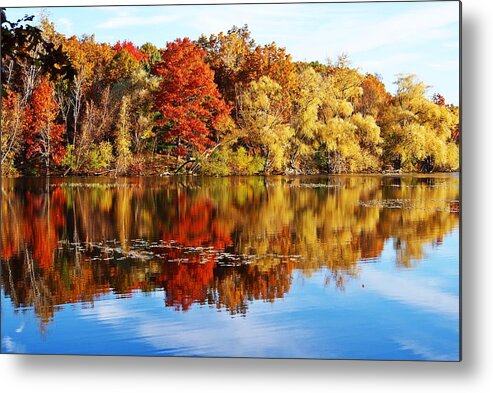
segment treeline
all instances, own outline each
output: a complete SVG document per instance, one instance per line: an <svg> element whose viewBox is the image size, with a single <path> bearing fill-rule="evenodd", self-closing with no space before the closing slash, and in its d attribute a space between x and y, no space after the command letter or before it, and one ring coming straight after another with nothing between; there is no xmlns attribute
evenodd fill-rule
<svg viewBox="0 0 493 393"><path fill-rule="evenodd" d="M447 104L439 93L427 99L427 86L412 75L398 76L395 96L388 92L378 75L363 74L351 67L346 55L329 64L294 62L286 50L274 44L260 45L255 42L246 26L193 41L187 38L177 39L161 50L149 42L137 48L131 41L120 41L113 45L96 42L94 36L67 37L59 33L48 19L44 18L34 27L31 16L11 23L2 9L2 117L1 158L3 175L91 174L138 175L173 173L200 173L208 175L289 174L376 172L394 170L429 172L458 170L459 164L459 107Z"/></svg>

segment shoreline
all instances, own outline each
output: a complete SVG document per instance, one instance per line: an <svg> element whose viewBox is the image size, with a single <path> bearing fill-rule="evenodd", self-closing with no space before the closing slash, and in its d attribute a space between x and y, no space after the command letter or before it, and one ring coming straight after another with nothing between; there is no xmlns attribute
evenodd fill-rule
<svg viewBox="0 0 493 393"><path fill-rule="evenodd" d="M461 171L433 172L429 173L417 172L386 172L364 173L348 173L330 174L326 173L312 174L265 174L243 175L237 175L217 176L197 174L168 174L164 175L160 174L139 175L113 176L109 175L85 175L87 174L67 176L60 174L56 174L48 176L41 175L0 176L0 179L61 179L82 178L93 179L102 178L106 179L147 178L206 178L210 179L229 178L250 178L259 177L270 178L275 177L296 178L309 177L313 178L318 177L348 177L352 176L365 177L399 177L403 176L422 177L431 177L447 175L461 175Z"/></svg>

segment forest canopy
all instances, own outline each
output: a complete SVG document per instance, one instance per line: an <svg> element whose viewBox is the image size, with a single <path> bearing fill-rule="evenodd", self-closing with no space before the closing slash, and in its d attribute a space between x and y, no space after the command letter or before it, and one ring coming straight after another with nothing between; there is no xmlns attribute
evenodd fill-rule
<svg viewBox="0 0 493 393"><path fill-rule="evenodd" d="M430 94L429 87L414 75L397 75L395 94L388 92L379 75L365 74L351 66L347 55L341 55L336 62L295 62L289 53L274 42L264 45L256 43L246 25L208 36L203 35L194 40L187 37L178 38L161 49L149 42L137 47L132 41L122 40L113 45L96 41L95 36L68 37L58 32L52 22L44 16L37 22L32 15L11 22L2 8L2 107L1 160L3 176L64 174L79 175L142 175L180 173L220 175L347 173L375 173L385 171L425 172L458 170L459 166L459 107L450 104L438 93Z"/></svg>

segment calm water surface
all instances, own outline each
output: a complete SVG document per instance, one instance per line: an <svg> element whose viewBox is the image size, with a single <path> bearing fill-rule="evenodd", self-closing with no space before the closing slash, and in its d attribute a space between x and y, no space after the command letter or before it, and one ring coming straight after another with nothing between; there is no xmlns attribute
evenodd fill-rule
<svg viewBox="0 0 493 393"><path fill-rule="evenodd" d="M95 178L3 179L1 207L1 351L22 353L288 357L330 358L458 360L459 352L459 178L456 174L431 176L263 177L227 178Z"/></svg>

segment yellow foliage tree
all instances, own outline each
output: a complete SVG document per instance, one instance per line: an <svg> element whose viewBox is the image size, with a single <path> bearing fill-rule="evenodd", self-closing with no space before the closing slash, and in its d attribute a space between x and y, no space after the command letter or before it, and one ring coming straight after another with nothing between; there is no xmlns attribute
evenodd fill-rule
<svg viewBox="0 0 493 393"><path fill-rule="evenodd" d="M426 98L427 85L417 79L415 75L401 75L396 82L398 91L393 99L393 104L386 112L383 117L383 135L385 142L384 159L395 167L408 171L424 171L429 172L437 170L457 170L459 165L459 155L458 146L452 139L452 134L458 123L458 117L456 113L446 106L435 103Z"/></svg>
<svg viewBox="0 0 493 393"><path fill-rule="evenodd" d="M319 162L325 170L331 173L338 173L374 171L379 168L380 145L381 141L380 134L380 129L372 115L364 115L354 111L354 102L362 96L363 92L361 85L363 78L356 70L348 68L344 63L333 68L323 82L322 103L320 109L320 125L317 136L320 142L319 155Z"/></svg>
<svg viewBox="0 0 493 393"><path fill-rule="evenodd" d="M264 172L268 173L273 172L280 172L285 169L287 161L287 151L290 140L293 134L290 125L283 122L283 114L286 109L283 103L283 92L281 86L268 77L264 76L257 81L252 81L249 86L240 98L240 127L247 131L247 143L249 147L259 151L262 156L266 158Z"/></svg>

